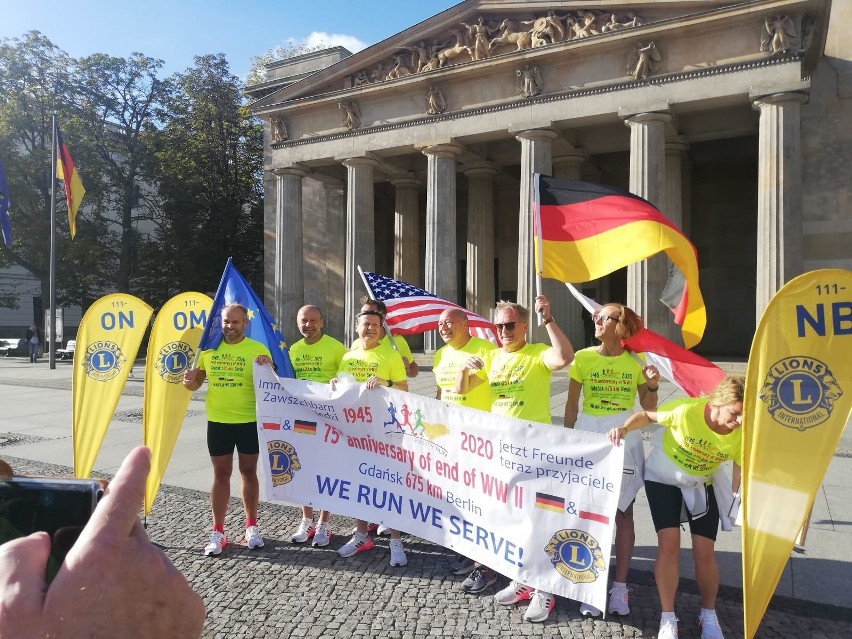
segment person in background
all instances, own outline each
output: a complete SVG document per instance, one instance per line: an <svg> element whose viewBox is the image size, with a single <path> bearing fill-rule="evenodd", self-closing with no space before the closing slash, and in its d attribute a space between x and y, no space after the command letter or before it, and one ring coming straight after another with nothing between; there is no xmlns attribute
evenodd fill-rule
<svg viewBox="0 0 852 639"><path fill-rule="evenodd" d="M659 444L652 448L645 465L645 489L658 539L658 547L654 570L662 612L658 639L678 639L678 622L674 607L679 578L681 512L685 508L691 535L696 578L702 607L698 620L702 639L724 639L715 609L720 580L714 545L721 520L724 530L731 530L728 518L732 494L740 485L742 450L742 421L745 380L741 377L725 377L708 397L684 398L663 403L656 411L641 411L630 416L623 425L610 430L607 435L614 445L620 444L631 433L656 422L664 427ZM729 484L721 465L728 460L733 460L733 481Z"/></svg>
<svg viewBox="0 0 852 639"><path fill-rule="evenodd" d="M637 396L643 409L652 410L656 407L660 372L626 350L622 342L638 333L643 327L642 319L628 307L617 303L608 303L592 315L598 346L577 351L569 369L569 385L564 420L565 427L605 434L614 426L622 424L628 412L632 414ZM643 484L644 462L644 447L641 433L635 432L625 441L624 472L615 523L615 546L616 566L613 585L607 611L611 614L628 615L630 609L626 582L635 542L633 503ZM601 611L587 603L582 603L579 610L583 616L601 616ZM582 413L578 413L581 391L583 396Z"/></svg>
<svg viewBox="0 0 852 639"><path fill-rule="evenodd" d="M39 355L39 348L42 341L40 332L34 321L27 330L25 334L25 339L27 343L30 363L37 363Z"/></svg>

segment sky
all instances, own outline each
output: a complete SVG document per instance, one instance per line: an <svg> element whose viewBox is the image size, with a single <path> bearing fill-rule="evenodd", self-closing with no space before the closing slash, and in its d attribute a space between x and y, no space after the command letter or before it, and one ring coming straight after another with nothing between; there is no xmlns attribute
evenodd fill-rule
<svg viewBox="0 0 852 639"><path fill-rule="evenodd" d="M180 72L193 65L193 56L221 52L226 55L232 73L244 78L251 67L251 59L277 46L296 44L343 46L353 52L374 44L457 4L460 0L314 0L72 0L0 0L0 38L18 38L30 30L38 30L57 46L75 58L99 52L122 58L136 51L163 60L165 73Z"/></svg>

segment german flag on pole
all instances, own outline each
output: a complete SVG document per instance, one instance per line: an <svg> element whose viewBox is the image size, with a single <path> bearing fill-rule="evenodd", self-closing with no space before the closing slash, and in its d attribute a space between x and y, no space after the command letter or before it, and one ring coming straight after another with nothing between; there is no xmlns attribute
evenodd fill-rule
<svg viewBox="0 0 852 639"><path fill-rule="evenodd" d="M697 252L689 240L649 202L629 192L603 185L555 179L535 174L536 261L538 272L543 276L569 283L586 282L606 275L618 269L648 258L664 251L684 276L686 283L679 303L673 310L675 322L681 326L685 347L691 348L701 341L706 323L706 311L698 284Z"/></svg>
<svg viewBox="0 0 852 639"><path fill-rule="evenodd" d="M57 162L56 177L63 180L65 188L69 222L70 233L73 240L76 232L76 216L85 191L67 146L57 125L56 129L57 151Z"/></svg>

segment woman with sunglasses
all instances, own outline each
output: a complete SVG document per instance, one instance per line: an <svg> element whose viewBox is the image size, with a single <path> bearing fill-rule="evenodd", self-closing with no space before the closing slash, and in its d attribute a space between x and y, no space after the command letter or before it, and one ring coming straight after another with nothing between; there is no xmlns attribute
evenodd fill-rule
<svg viewBox="0 0 852 639"><path fill-rule="evenodd" d="M745 380L741 377L725 377L708 397L684 398L668 401L654 411L645 410L631 415L622 425L609 431L608 438L616 446L630 434L655 422L663 426L662 436L650 452L645 467L645 488L658 540L658 547L654 570L662 612L658 639L678 639L678 621L674 612L674 603L679 581L680 525L684 520L689 522L696 578L702 607L699 617L702 639L724 639L715 610L720 579L714 548L720 521L724 530L730 530L729 511L733 489L739 486L742 451L742 417ZM733 460L733 482L729 483L721 466L726 460Z"/></svg>
<svg viewBox="0 0 852 639"><path fill-rule="evenodd" d="M627 351L621 342L639 332L643 326L642 319L628 307L617 303L608 303L593 315L595 337L601 344L577 352L569 370L569 386L564 421L566 427L606 434L613 426L622 424L628 413L633 412L637 395L642 409L650 410L656 408L659 373L655 366L647 365L637 356ZM630 611L626 581L635 541L633 502L643 483L644 459L643 439L639 433L635 433L625 440L624 472L616 517L615 551L616 565L613 585L607 610L611 614L627 615ZM580 607L581 615L596 617L602 614L600 610L583 602ZM582 414L579 410L581 390L583 398Z"/></svg>

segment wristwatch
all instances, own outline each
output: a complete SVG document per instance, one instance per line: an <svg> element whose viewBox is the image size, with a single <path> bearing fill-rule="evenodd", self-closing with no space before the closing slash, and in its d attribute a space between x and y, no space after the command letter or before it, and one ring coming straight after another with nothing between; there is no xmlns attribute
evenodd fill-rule
<svg viewBox="0 0 852 639"><path fill-rule="evenodd" d="M547 325L554 321L554 317L551 316L550 318L543 320L542 325Z"/></svg>
<svg viewBox="0 0 852 639"><path fill-rule="evenodd" d="M393 387L393 383L392 380L388 379L387 386L388 387Z"/></svg>

